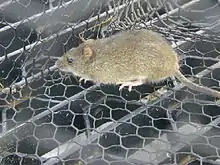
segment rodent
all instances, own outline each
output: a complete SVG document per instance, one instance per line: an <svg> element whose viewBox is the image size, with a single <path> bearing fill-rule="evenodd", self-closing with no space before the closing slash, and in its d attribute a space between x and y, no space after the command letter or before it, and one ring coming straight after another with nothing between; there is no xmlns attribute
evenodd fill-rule
<svg viewBox="0 0 220 165"><path fill-rule="evenodd" d="M204 93L211 96L220 98L220 92L207 87L196 84L187 79L179 70L180 68L177 54L168 42L159 33L146 29L139 30L129 30L123 31L109 37L98 39L91 39L85 40L77 47L72 48L56 61L55 64L61 71L70 72L84 80L90 80L97 83L110 84L120 84L119 91L127 85L130 92L132 87L141 85L145 83L157 83L166 79L169 77L174 76L178 79L190 89Z"/></svg>

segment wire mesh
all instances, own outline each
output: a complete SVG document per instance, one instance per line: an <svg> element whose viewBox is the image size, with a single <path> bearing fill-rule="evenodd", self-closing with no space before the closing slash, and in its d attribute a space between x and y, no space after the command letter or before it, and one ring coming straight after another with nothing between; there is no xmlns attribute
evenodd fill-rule
<svg viewBox="0 0 220 165"><path fill-rule="evenodd" d="M220 130L219 125L220 121L219 100L191 90L181 84L170 79L157 85L146 84L136 87L129 93L127 87L120 92L117 85L96 84L90 81L80 83L79 78L71 74L60 72L54 65L55 60L73 47L80 45L79 34L83 34L85 38L99 38L108 37L125 29L142 28L147 28L157 31L163 35L174 48L178 54L181 65L181 71L192 80L200 84L219 90L220 74L219 68L220 64L219 59L220 44L219 25L220 3L216 0L65 0L11 0L1 1L0 10L0 108L1 113L0 124L0 161L2 165L82 165L86 164L93 165L118 165L141 164L145 165L166 164L190 165L203 164L220 164L219 148Z"/></svg>

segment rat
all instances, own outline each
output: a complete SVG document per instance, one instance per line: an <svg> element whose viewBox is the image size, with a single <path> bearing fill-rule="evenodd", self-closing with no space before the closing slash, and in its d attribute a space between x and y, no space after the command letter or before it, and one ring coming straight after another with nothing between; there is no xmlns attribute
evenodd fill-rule
<svg viewBox="0 0 220 165"><path fill-rule="evenodd" d="M80 81L84 80L85 81L89 80L96 83L120 85L119 90L121 90L127 86L129 91L131 91L132 87L141 85L145 83L158 83L165 80L170 77L176 77L181 82L189 88L196 91L204 93L211 96L220 98L220 92L204 86L195 83L186 78L180 71L179 59L177 54L172 47L160 33L145 29L138 30L126 30L115 34L109 37L98 39L89 39L85 40L78 46L71 49L67 52L55 62L55 66L64 72L70 72L76 76L81 77Z"/></svg>

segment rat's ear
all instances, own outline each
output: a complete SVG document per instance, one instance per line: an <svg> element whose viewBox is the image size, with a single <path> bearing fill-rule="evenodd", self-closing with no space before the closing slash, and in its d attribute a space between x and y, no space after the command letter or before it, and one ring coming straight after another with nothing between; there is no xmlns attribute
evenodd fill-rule
<svg viewBox="0 0 220 165"><path fill-rule="evenodd" d="M86 58L84 59L89 60L94 57L94 51L93 50L90 46L86 45L88 46L84 46L82 50L82 55Z"/></svg>

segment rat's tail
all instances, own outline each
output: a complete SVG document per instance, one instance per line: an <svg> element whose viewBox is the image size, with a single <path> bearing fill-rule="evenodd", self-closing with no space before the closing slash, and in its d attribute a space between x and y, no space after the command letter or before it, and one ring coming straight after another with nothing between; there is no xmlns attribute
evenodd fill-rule
<svg viewBox="0 0 220 165"><path fill-rule="evenodd" d="M208 95L215 97L220 98L220 92L204 86L199 85L193 82L188 79L178 70L175 74L175 75L177 78L178 79L189 88L196 91L201 92Z"/></svg>

